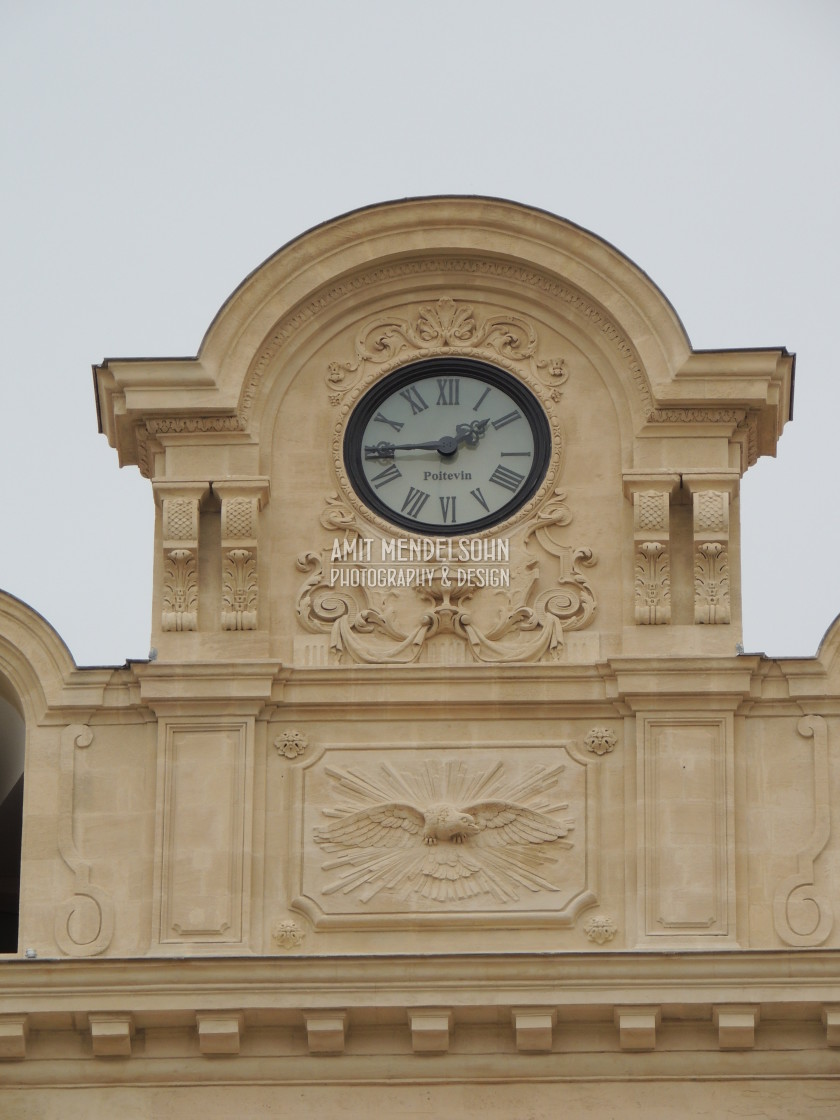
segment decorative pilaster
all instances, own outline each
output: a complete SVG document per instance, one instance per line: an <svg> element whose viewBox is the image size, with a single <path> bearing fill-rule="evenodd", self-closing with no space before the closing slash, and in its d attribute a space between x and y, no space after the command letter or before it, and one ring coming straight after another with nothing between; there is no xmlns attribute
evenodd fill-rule
<svg viewBox="0 0 840 1120"><path fill-rule="evenodd" d="M634 577L635 621L637 625L661 625L671 623L670 518L670 496L680 479L674 475L639 476L631 478L625 477L625 492L633 501L634 529Z"/></svg>
<svg viewBox="0 0 840 1120"><path fill-rule="evenodd" d="M729 562L729 494L722 490L702 490L693 494L694 572L695 624L729 624L731 620Z"/></svg>
<svg viewBox="0 0 840 1120"><path fill-rule="evenodd" d="M199 517L201 501L208 489L207 483L158 483L155 489L162 506L163 568L162 614L162 631L195 631L198 627L199 586L198 581Z"/></svg>
<svg viewBox="0 0 840 1120"><path fill-rule="evenodd" d="M268 495L268 485L265 479L235 481L214 484L214 490L221 499L222 540L221 545L222 581L221 625L223 630L257 630L258 610L258 514Z"/></svg>

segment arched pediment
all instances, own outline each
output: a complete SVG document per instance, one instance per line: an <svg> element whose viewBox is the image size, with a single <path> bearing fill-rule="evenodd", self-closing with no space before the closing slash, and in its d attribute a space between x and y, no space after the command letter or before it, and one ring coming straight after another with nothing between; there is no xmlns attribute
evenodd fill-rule
<svg viewBox="0 0 840 1120"><path fill-rule="evenodd" d="M314 228L276 252L241 283L215 317L195 359L107 361L95 370L102 426L124 463L137 463L150 475L149 446L158 438L205 431L255 434L288 352L322 335L326 325L350 314L360 338L404 298L421 291L428 297L483 297L491 302L503 292L513 314L563 325L570 342L603 355L602 368L614 370L612 390L618 409L627 408L634 433L647 426L718 424L741 430L742 470L760 454L772 454L790 407L792 359L782 350L694 352L673 306L641 269L607 242L566 220L512 202L473 197L438 197L386 203L354 212Z"/></svg>

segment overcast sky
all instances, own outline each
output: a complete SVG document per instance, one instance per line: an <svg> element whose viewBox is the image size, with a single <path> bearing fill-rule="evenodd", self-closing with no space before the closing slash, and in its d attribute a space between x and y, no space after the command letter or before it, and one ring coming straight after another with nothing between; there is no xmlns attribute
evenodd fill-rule
<svg viewBox="0 0 840 1120"><path fill-rule="evenodd" d="M118 470L116 454L98 433L90 366L106 357L193 355L218 308L246 274L283 244L313 225L354 208L392 198L449 192L500 196L553 211L608 239L647 272L675 305L695 348L786 346L797 353L795 417L780 442L777 460L761 460L743 480L745 647L774 654L811 655L840 606L838 462L840 387L837 359L840 144L840 4L833 0L470 0L285 2L0 0L0 122L3 160L0 331L2 527L0 586L29 603L55 626L80 664L115 664L149 649L153 504L149 483L133 468Z"/></svg>

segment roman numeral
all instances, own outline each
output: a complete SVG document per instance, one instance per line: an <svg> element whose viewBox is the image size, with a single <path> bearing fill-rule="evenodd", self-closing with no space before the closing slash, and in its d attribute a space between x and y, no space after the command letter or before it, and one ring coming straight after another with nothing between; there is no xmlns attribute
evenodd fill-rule
<svg viewBox="0 0 840 1120"><path fill-rule="evenodd" d="M518 452L501 452L501 457L531 457L532 452L528 451L522 451Z"/></svg>
<svg viewBox="0 0 840 1120"><path fill-rule="evenodd" d="M428 405L419 393L416 387L412 385L400 391L399 395L403 397L409 404L412 410L412 416L427 409Z"/></svg>
<svg viewBox="0 0 840 1120"><path fill-rule="evenodd" d="M526 476L513 471L500 464L494 471L489 480L494 483L513 492L517 490Z"/></svg>
<svg viewBox="0 0 840 1120"><path fill-rule="evenodd" d="M482 394L474 406L472 410L477 411L482 403L485 399L491 390L491 387L488 386Z"/></svg>
<svg viewBox="0 0 840 1120"><path fill-rule="evenodd" d="M497 430L521 418L521 413L518 411L513 411L492 422L492 426Z"/></svg>
<svg viewBox="0 0 840 1120"><path fill-rule="evenodd" d="M475 499L488 513L490 512L489 507L482 493L480 488L476 488L470 491L471 494Z"/></svg>
<svg viewBox="0 0 840 1120"><path fill-rule="evenodd" d="M411 517L418 518L423 506L430 496L429 493L418 490L411 486L409 486L408 494L401 508L401 512L405 512Z"/></svg>
<svg viewBox="0 0 840 1120"><path fill-rule="evenodd" d="M401 472L395 463L392 463L378 474L372 477L371 481L376 489L378 489L401 476Z"/></svg>
<svg viewBox="0 0 840 1120"><path fill-rule="evenodd" d="M394 421L386 417L382 412L378 412L374 417L374 421L383 423L389 426L394 430L398 432L401 430L404 425L403 423Z"/></svg>
<svg viewBox="0 0 840 1120"><path fill-rule="evenodd" d="M437 382L439 393L436 405L459 405L459 394L460 378L438 378Z"/></svg>
<svg viewBox="0 0 840 1120"><path fill-rule="evenodd" d="M456 523L456 496L447 497L441 496L439 498L441 506L441 510L443 522L454 524Z"/></svg>

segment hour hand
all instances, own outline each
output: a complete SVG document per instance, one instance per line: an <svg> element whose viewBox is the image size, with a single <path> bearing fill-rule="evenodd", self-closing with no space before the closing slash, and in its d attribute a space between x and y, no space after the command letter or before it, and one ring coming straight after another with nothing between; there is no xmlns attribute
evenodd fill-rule
<svg viewBox="0 0 840 1120"><path fill-rule="evenodd" d="M429 450L442 451L447 437L443 439L425 442L398 444L391 443L387 441L381 441L375 445L366 445L364 449L366 459L375 459L392 458L396 450Z"/></svg>

